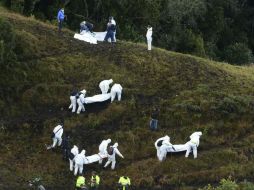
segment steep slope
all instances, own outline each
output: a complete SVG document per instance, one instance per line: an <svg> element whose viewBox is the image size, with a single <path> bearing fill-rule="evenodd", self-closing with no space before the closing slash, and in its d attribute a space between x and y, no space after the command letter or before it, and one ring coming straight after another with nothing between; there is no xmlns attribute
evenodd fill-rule
<svg viewBox="0 0 254 190"><path fill-rule="evenodd" d="M13 90L13 94L2 100L0 105L2 112L0 136L2 142L0 146L0 185L1 189L27 189L27 180L39 175L43 178L45 186L49 189L71 189L76 180L68 170L68 164L61 159L61 151L49 152L45 151L44 143L51 143L50 135L53 128L61 119L65 120L66 130L70 132L72 137L72 143L87 150L87 155L97 153L99 142L109 137L114 141L119 142L119 148L126 159L118 159L116 171L105 170L96 164L89 166L85 168L87 180L92 170L98 171L102 179L102 189L114 189L119 175L128 175L132 180L132 185L140 189L152 189L166 187L171 187L175 189L195 189L208 183L215 183L224 177L230 176L239 180L247 179L253 181L254 161L252 154L254 147L253 119L254 109L254 69L250 67L237 67L222 63L218 63L195 57L171 52L156 48L151 52L147 52L145 44L136 44L120 41L113 47L109 44L90 45L73 39L73 32L65 30L63 37L58 36L56 27L28 18L17 15L0 8L0 16L10 21L15 29L20 50L19 59L19 68L17 72L22 74L22 79L8 82L6 73L1 73L1 84ZM102 80L111 78L124 87L123 101L119 102L91 105L87 106L87 111L82 115L71 114L68 110L70 92L73 88L86 89L88 96L99 93L98 83ZM197 159L185 159L183 154L169 155L166 161L161 164L157 160L153 143L158 138L168 133L173 144L186 143L189 134L200 129L203 133ZM150 112L153 106L158 106L161 110L158 132L150 132L148 127Z"/></svg>

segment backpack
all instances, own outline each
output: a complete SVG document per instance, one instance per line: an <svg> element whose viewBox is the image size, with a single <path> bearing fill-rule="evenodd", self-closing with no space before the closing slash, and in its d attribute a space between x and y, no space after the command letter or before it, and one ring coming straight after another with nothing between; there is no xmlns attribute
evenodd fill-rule
<svg viewBox="0 0 254 190"><path fill-rule="evenodd" d="M80 98L78 97L83 93L79 92L77 93L76 94L76 99Z"/></svg>
<svg viewBox="0 0 254 190"><path fill-rule="evenodd" d="M69 155L69 159L72 160L73 160L75 156L74 155L74 154L70 152Z"/></svg>
<svg viewBox="0 0 254 190"><path fill-rule="evenodd" d="M157 146L159 147L163 145L162 144L163 140L161 140L157 142Z"/></svg>
<svg viewBox="0 0 254 190"><path fill-rule="evenodd" d="M114 150L113 146L109 146L107 149L108 155L113 155L114 151Z"/></svg>
<svg viewBox="0 0 254 190"><path fill-rule="evenodd" d="M56 133L57 133L62 129L63 125L62 126L62 127L58 129L55 133L53 132L52 131L51 138L54 138Z"/></svg>

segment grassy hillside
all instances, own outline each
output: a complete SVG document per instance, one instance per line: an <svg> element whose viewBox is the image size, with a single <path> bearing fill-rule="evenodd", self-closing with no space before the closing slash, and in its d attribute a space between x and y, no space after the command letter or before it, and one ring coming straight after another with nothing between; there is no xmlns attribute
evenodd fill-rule
<svg viewBox="0 0 254 190"><path fill-rule="evenodd" d="M13 73L1 73L1 86L4 87L2 94L11 89L13 93L9 94L0 101L1 114L0 145L0 189L27 189L27 180L37 176L42 177L45 185L48 189L72 189L76 179L68 170L68 164L62 160L60 149L54 152L45 151L44 143L51 143L50 135L53 128L64 118L66 130L71 133L73 143L87 150L86 156L97 153L99 143L104 139L109 138L119 143L119 148L126 159L118 159L116 171L104 170L97 163L84 168L88 179L92 170L98 171L102 180L102 189L114 189L119 175L127 175L131 178L133 186L140 189L159 189L163 187L172 187L172 189L196 189L210 183L218 183L221 178L230 176L240 181L245 179L253 181L254 163L253 153L254 149L253 115L254 111L254 69L250 67L238 67L229 65L225 63L218 63L196 57L170 52L157 48L147 53L145 44L136 44L120 41L113 47L109 44L92 45L73 39L73 32L65 30L63 37L57 36L57 27L17 15L0 8L0 17L6 19L12 23L15 29L17 46L20 50L18 57L19 65L13 69ZM85 88L88 96L100 93L98 84L102 79L111 79L123 86L123 100L119 102L90 105L86 107L87 111L82 115L71 114L68 109L69 103L69 93L73 88L81 89ZM167 160L161 164L157 160L153 141L162 136L169 135L173 144L185 143L191 133L200 129L203 133L198 153L198 159L184 158L184 153L168 155ZM153 106L158 106L161 110L158 132L150 132L148 124L151 110Z"/></svg>

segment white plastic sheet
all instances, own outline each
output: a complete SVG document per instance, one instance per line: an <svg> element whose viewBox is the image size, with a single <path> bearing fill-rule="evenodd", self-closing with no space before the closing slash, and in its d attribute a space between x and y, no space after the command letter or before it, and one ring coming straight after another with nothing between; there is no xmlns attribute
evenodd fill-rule
<svg viewBox="0 0 254 190"><path fill-rule="evenodd" d="M178 152L187 151L188 147L188 144L186 143L184 144L180 144L172 145L174 144L170 145L164 145L167 146L167 152ZM155 144L156 149L159 150L161 145L157 145L162 143L159 141L163 141L161 140L157 140Z"/></svg>
<svg viewBox="0 0 254 190"><path fill-rule="evenodd" d="M94 32L95 36L94 36L97 40L98 41L104 41L104 39L106 35L107 32L106 31L104 32Z"/></svg>
<svg viewBox="0 0 254 190"><path fill-rule="evenodd" d="M88 104L97 102L101 102L109 100L111 98L111 94L109 93L105 94L101 94L90 97L86 97L85 100L85 104Z"/></svg>
<svg viewBox="0 0 254 190"><path fill-rule="evenodd" d="M77 34L77 33L74 34L74 38L79 40L87 42L93 44L97 44L97 38L96 40L95 36L91 35L93 34L89 32L82 32L81 34Z"/></svg>
<svg viewBox="0 0 254 190"><path fill-rule="evenodd" d="M104 39L106 35L107 32L106 31L104 32L95 32L91 33L91 32L82 31L80 34L76 33L74 34L74 38L79 40L87 42L93 44L97 44L98 41L104 41ZM108 39L108 43L109 42L112 40Z"/></svg>
<svg viewBox="0 0 254 190"><path fill-rule="evenodd" d="M97 162L102 159L108 158L107 157L107 155L106 154L102 154L98 153L99 154L93 154L95 155L85 157L85 161L84 164L89 164Z"/></svg>

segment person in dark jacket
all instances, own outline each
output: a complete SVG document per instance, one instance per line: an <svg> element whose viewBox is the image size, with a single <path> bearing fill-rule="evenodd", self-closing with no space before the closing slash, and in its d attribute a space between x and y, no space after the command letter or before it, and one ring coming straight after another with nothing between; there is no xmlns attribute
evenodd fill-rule
<svg viewBox="0 0 254 190"><path fill-rule="evenodd" d="M158 119L160 110L158 108L154 108L151 115L150 125L150 129L153 131L159 129L157 128L158 124Z"/></svg>
<svg viewBox="0 0 254 190"><path fill-rule="evenodd" d="M63 160L67 160L67 162L69 158L70 146L70 138L69 134L65 134L62 142L62 148Z"/></svg>
<svg viewBox="0 0 254 190"><path fill-rule="evenodd" d="M108 24L107 25L107 31L106 35L104 39L104 42L107 42L109 38L111 39L111 43L114 43L115 42L114 35L114 34L116 30L116 25L111 21L113 20L109 20Z"/></svg>
<svg viewBox="0 0 254 190"><path fill-rule="evenodd" d="M90 23L86 21L84 21L80 23L80 34L82 31L91 32L92 34L93 30L93 24Z"/></svg>

